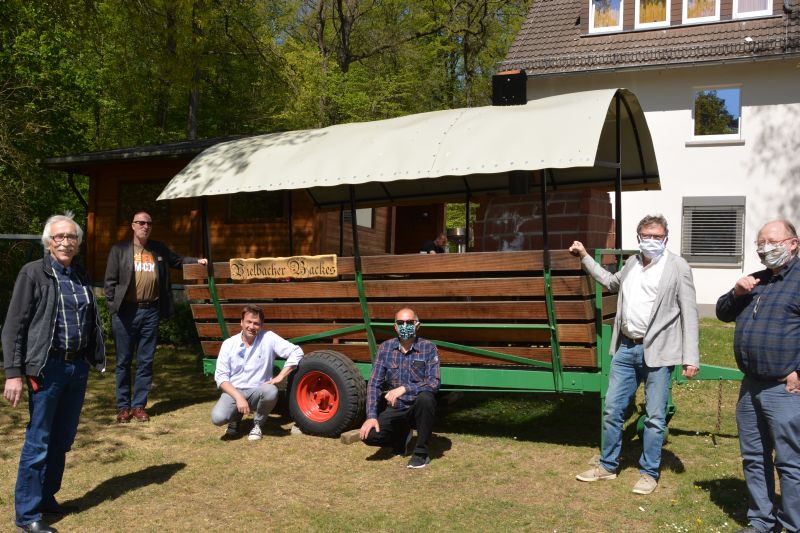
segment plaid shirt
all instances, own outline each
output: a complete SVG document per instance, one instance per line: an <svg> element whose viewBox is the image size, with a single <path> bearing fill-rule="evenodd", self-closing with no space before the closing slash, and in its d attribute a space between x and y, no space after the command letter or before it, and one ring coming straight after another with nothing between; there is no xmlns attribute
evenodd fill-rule
<svg viewBox="0 0 800 533"><path fill-rule="evenodd" d="M50 256L51 265L59 286L59 295L54 335L52 347L70 351L75 351L85 348L88 344L93 320L90 291L91 287L83 284L71 267L65 267Z"/></svg>
<svg viewBox="0 0 800 533"><path fill-rule="evenodd" d="M732 290L720 297L716 306L716 316L724 322L736 321L734 344L735 357L740 370L747 375L760 379L780 379L800 368L800 260L796 256L774 276L769 268L752 274L759 282L750 293L736 298Z"/></svg>
<svg viewBox="0 0 800 533"><path fill-rule="evenodd" d="M384 342L379 346L377 356L373 365L367 392L367 418L377 418L378 412L378 401L382 391L388 391L403 385L407 391L398 398L395 407L400 408L407 408L411 406L420 392L429 391L434 393L438 390L440 381L439 361L437 348L433 343L417 336L408 352L403 353L400 348L400 341L396 338L390 339Z"/></svg>

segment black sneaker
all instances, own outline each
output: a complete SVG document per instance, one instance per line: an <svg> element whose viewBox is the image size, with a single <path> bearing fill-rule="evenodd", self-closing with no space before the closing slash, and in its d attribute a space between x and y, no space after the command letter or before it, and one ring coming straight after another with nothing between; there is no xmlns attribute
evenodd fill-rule
<svg viewBox="0 0 800 533"><path fill-rule="evenodd" d="M227 426L225 433L221 437L222 440L233 440L239 436L239 420L235 419L230 421Z"/></svg>
<svg viewBox="0 0 800 533"><path fill-rule="evenodd" d="M419 469L424 468L431 462L428 456L414 454L408 463L407 468L415 469Z"/></svg>

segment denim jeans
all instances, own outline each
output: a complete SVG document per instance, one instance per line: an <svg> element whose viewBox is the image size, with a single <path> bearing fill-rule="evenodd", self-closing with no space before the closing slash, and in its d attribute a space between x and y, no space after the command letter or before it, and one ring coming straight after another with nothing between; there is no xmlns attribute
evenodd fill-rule
<svg viewBox="0 0 800 533"><path fill-rule="evenodd" d="M405 439L412 427L417 428L417 438L414 450L415 455L428 456L428 445L435 420L436 400L432 392L425 391L418 394L411 407L405 408L397 408L388 406L378 414L378 420L380 431L371 430L364 443L373 446L391 446L395 453L405 454Z"/></svg>
<svg viewBox="0 0 800 533"><path fill-rule="evenodd" d="M238 390L244 396L248 403L250 409L254 414L254 423L261 425L266 417L274 408L277 403L278 395L278 388L274 385L265 383L257 387ZM236 405L236 400L228 394L223 392L220 398L213 408L211 415L212 423L218 426L226 424L234 420L240 420L242 416L238 411Z"/></svg>
<svg viewBox="0 0 800 533"><path fill-rule="evenodd" d="M86 390L89 366L85 361L66 362L62 359L49 357L42 371L39 390L34 393L29 384L29 409L30 419L21 453L15 492L15 509L17 526L41 520L41 507L55 507L55 494L60 490L65 464L65 457L74 441Z"/></svg>
<svg viewBox="0 0 800 533"><path fill-rule="evenodd" d="M643 450L639 461L640 472L658 479L661 459L661 452L666 426L666 408L669 395L672 366L652 368L648 367L644 361L644 348L642 344L636 344L623 337L622 343L612 359L608 390L606 395L603 422L604 442L600 460L600 465L609 472L618 471L625 412L633 399L640 383L645 382L646 419L643 438Z"/></svg>
<svg viewBox="0 0 800 533"><path fill-rule="evenodd" d="M147 402L147 397L152 385L153 363L158 334L159 318L159 311L157 307L140 309L124 303L118 313L112 315L112 327L116 351L116 400L118 409L137 407L145 408ZM134 348L136 353L136 378L133 398L131 401L131 366Z"/></svg>
<svg viewBox="0 0 800 533"><path fill-rule="evenodd" d="M762 532L770 532L778 525L782 526L789 532L800 532L800 394L786 392L785 383L761 381L745 376L740 387L740 394L736 409L736 417L745 479L749 493L748 510L747 515L751 525ZM776 499L774 475L777 468L781 489L781 508L776 511Z"/></svg>

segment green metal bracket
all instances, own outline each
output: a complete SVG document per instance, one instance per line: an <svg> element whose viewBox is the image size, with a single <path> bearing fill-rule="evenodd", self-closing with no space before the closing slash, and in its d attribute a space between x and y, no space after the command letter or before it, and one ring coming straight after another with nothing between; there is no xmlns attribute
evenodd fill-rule
<svg viewBox="0 0 800 533"><path fill-rule="evenodd" d="M297 344L316 340L324 338L364 330L366 325L360 324L356 325L330 330L328 330L318 333L295 337L286 340L290 342Z"/></svg>
<svg viewBox="0 0 800 533"><path fill-rule="evenodd" d="M550 338L552 365L552 370L554 386L556 392L561 392L564 387L564 380L560 349L556 315L554 305L554 300L552 290L552 280L550 268L547 265L544 269L544 288L549 329L550 329Z"/></svg>
<svg viewBox="0 0 800 533"><path fill-rule="evenodd" d="M364 288L362 273L358 269L355 273L355 278L360 305L370 351L370 358L374 361L377 351L377 347L369 313L367 300Z"/></svg>
<svg viewBox="0 0 800 533"><path fill-rule="evenodd" d="M428 340L439 346L469 353L539 368L552 369L552 364L482 348L473 347L452 342L429 339ZM468 329L549 329L549 325L539 324L479 324L473 323L469 324L449 323L425 323L426 327ZM385 322L375 322L371 324L378 328L391 328L394 324Z"/></svg>
<svg viewBox="0 0 800 533"><path fill-rule="evenodd" d="M215 286L215 280L212 274L208 276L208 286L211 299L214 306L216 317L222 333L222 338L225 339L229 337L228 330L217 294Z"/></svg>
<svg viewBox="0 0 800 533"><path fill-rule="evenodd" d="M435 345L474 354L526 365L536 367L548 369L553 369L552 365L548 363L494 351L462 345L445 341L432 340Z"/></svg>

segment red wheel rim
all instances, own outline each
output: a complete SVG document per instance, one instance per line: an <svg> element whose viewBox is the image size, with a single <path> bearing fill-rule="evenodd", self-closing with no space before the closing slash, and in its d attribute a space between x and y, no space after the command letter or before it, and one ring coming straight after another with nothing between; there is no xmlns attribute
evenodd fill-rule
<svg viewBox="0 0 800 533"><path fill-rule="evenodd" d="M325 373L318 371L312 371L301 377L296 389L296 398L298 407L307 418L315 422L326 422L333 418L339 408L339 391L334 381Z"/></svg>

